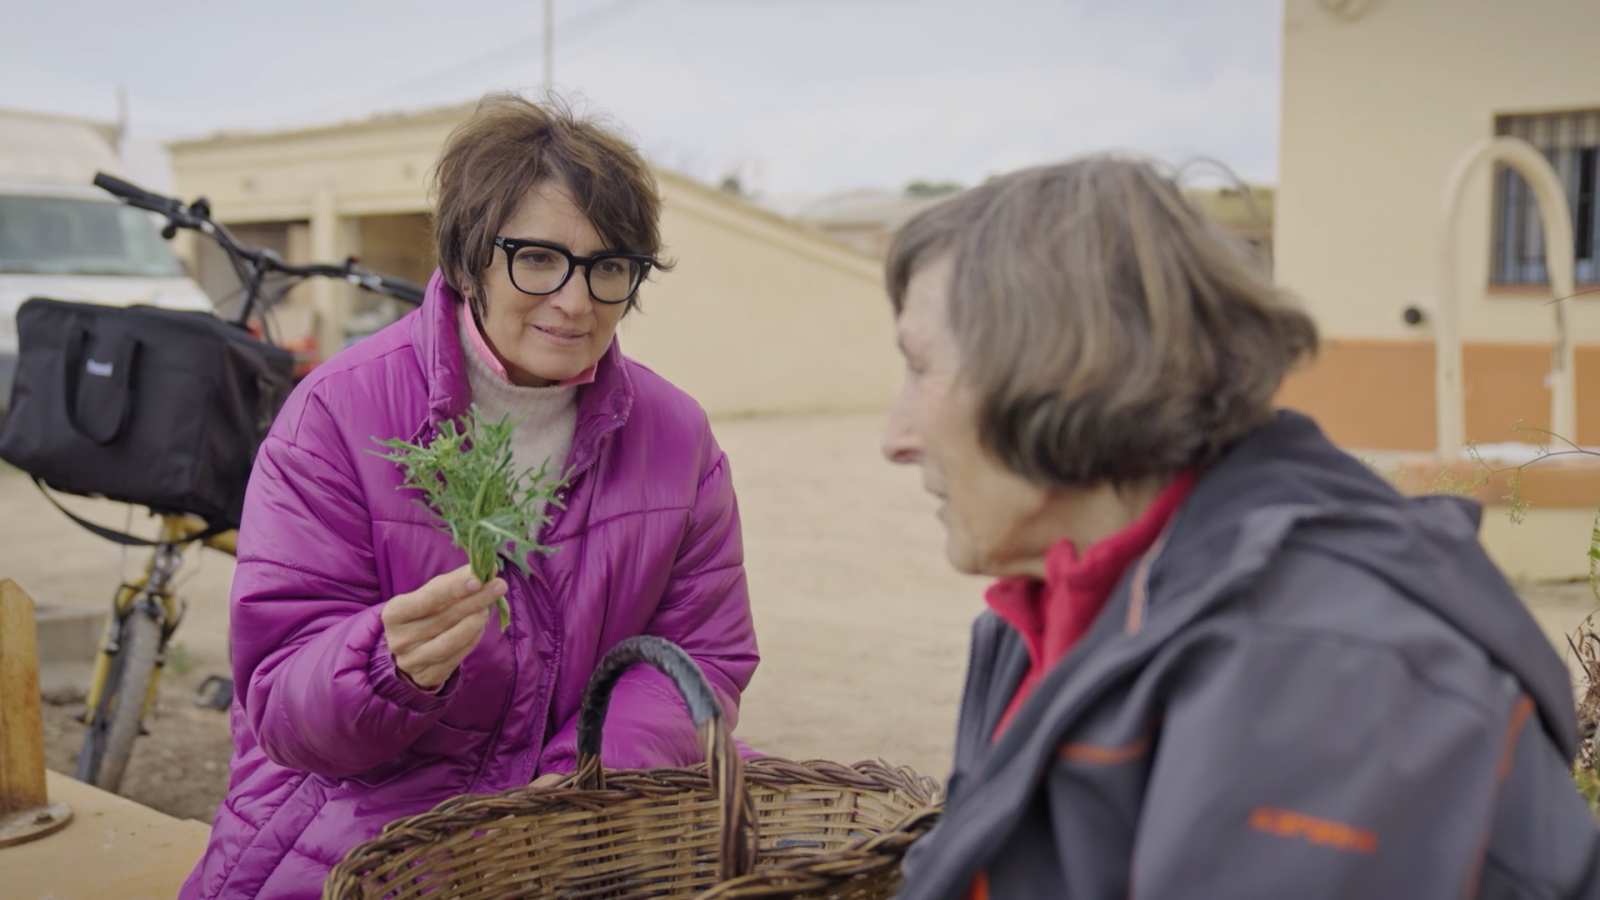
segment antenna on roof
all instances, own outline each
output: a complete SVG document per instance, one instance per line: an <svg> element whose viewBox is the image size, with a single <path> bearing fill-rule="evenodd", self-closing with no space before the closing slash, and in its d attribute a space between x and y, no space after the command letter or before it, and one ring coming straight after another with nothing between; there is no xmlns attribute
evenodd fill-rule
<svg viewBox="0 0 1600 900"><path fill-rule="evenodd" d="M554 0L544 0L543 5L544 28L543 33L543 87L547 98L553 87L553 31L554 19L553 8Z"/></svg>
<svg viewBox="0 0 1600 900"><path fill-rule="evenodd" d="M120 83L116 88L117 108L117 115L115 123L115 149L120 156L122 150L122 144L127 132L128 124L128 104L126 86Z"/></svg>

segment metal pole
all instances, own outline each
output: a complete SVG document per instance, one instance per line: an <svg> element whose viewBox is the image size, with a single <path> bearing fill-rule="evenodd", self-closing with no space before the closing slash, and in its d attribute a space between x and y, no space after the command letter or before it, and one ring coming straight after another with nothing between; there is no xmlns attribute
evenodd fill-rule
<svg viewBox="0 0 1600 900"><path fill-rule="evenodd" d="M124 85L119 84L116 91L117 109L116 130L117 138L115 150L120 156L123 149L122 144L127 135L129 118L127 92Z"/></svg>
<svg viewBox="0 0 1600 900"><path fill-rule="evenodd" d="M554 0L544 0L543 6L544 20L543 36L544 40L543 55L543 86L545 93L549 94L553 86L553 6Z"/></svg>
<svg viewBox="0 0 1600 900"><path fill-rule="evenodd" d="M1551 432L1557 439L1576 441L1576 395L1573 349L1568 333L1567 298L1574 294L1574 242L1570 209L1562 182L1544 155L1523 139L1502 136L1483 139L1465 152L1448 178L1438 229L1436 284L1436 410L1438 453L1446 462L1458 459L1465 442L1460 299L1456 294L1456 230L1468 178L1481 166L1495 161L1513 167L1532 188L1540 213L1544 237L1546 268L1554 299L1554 341L1549 385L1551 392Z"/></svg>

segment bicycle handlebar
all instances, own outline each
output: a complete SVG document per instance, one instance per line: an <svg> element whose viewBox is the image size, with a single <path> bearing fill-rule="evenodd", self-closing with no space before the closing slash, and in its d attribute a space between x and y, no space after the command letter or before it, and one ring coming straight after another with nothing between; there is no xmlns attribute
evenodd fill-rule
<svg viewBox="0 0 1600 900"><path fill-rule="evenodd" d="M102 172L97 172L93 184L123 200L128 204L166 215L183 211L183 205L179 201L146 191L132 184Z"/></svg>
<svg viewBox="0 0 1600 900"><path fill-rule="evenodd" d="M272 271L295 277L327 277L345 280L362 288L413 305L421 305L424 289L413 283L360 268L355 257L348 257L342 265L316 264L290 265L270 249L241 245L225 227L211 219L208 207L202 199L189 206L176 199L151 192L103 172L97 172L93 183L129 205L163 215L173 227L201 231L217 242L230 257L252 263L258 274ZM248 317L254 299L253 290L241 313L241 320Z"/></svg>
<svg viewBox="0 0 1600 900"><path fill-rule="evenodd" d="M420 305L424 296L424 289L411 282L382 275L354 266L355 258L351 257L342 265L313 264L302 266L279 265L279 270L297 275L326 277L346 280L365 289L392 297L414 305Z"/></svg>

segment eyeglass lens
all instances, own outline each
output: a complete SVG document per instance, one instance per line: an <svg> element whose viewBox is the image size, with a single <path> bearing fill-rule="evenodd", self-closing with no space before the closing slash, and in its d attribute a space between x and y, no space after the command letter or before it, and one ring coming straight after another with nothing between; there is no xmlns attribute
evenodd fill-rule
<svg viewBox="0 0 1600 900"><path fill-rule="evenodd" d="M567 277L571 264L566 256L553 249L535 246L520 248L513 259L511 270L513 283L522 291L538 294L550 293L557 289ZM620 257L601 257L585 269L590 292L598 301L617 302L629 297L637 286L642 268L640 262Z"/></svg>

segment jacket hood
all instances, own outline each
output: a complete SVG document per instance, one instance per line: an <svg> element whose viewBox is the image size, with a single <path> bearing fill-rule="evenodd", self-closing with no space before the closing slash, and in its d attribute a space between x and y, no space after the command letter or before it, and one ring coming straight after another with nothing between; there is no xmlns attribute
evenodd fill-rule
<svg viewBox="0 0 1600 900"><path fill-rule="evenodd" d="M1544 727L1567 757L1574 755L1580 741L1569 672L1519 598L1477 542L1482 509L1476 501L1459 497L1404 497L1365 465L1334 446L1308 416L1281 410L1272 421L1232 450L1202 478L1179 517L1200 520L1174 526L1197 529L1187 540L1172 542L1187 558L1170 562L1203 568L1236 541L1247 517L1269 507L1301 510L1294 536L1378 577L1479 645L1497 666L1515 676L1536 703Z"/></svg>

